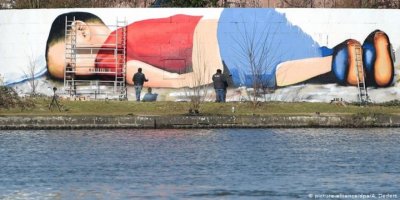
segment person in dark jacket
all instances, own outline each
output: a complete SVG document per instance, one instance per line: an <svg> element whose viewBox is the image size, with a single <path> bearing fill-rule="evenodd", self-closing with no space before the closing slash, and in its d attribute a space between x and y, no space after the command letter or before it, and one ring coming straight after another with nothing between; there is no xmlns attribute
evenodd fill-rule
<svg viewBox="0 0 400 200"><path fill-rule="evenodd" d="M221 69L217 69L217 72L212 77L213 82L216 95L216 102L225 102L225 91L227 87L227 82L225 77L222 73Z"/></svg>
<svg viewBox="0 0 400 200"><path fill-rule="evenodd" d="M147 82L148 80L142 72L142 68L138 68L138 72L133 75L132 81L133 81L136 94L136 101L140 101L140 97L141 91L143 87L144 82Z"/></svg>

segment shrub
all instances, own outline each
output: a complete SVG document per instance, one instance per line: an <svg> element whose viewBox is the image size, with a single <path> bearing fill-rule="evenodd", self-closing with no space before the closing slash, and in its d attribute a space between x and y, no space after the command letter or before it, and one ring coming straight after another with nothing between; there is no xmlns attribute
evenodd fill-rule
<svg viewBox="0 0 400 200"><path fill-rule="evenodd" d="M0 109L6 109L17 108L21 108L22 110L34 107L35 105L33 101L29 99L21 99L13 88L5 86L0 86Z"/></svg>

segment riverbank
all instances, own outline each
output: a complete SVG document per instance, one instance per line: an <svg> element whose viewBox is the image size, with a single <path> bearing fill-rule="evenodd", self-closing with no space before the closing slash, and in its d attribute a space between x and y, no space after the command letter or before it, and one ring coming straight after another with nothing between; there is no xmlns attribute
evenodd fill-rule
<svg viewBox="0 0 400 200"><path fill-rule="evenodd" d="M190 102L143 102L121 101L60 101L61 111L57 108L49 109L50 99L33 99L34 107L27 109L14 108L10 109L0 109L0 129L75 129L98 128L216 128L235 127L264 128L271 127L275 128L282 127L292 128L299 127L400 127L400 107L397 102L377 105L373 104L363 107L353 104L336 104L299 102L295 103L273 102L264 102L254 105L250 102L233 102L223 103L205 102L200 105L199 114L191 116L188 111L191 107Z"/></svg>
<svg viewBox="0 0 400 200"><path fill-rule="evenodd" d="M373 127L400 127L400 115L370 114L313 114L309 115L285 115L245 116L184 116L180 115L158 116L0 116L0 129L93 129L128 128L146 128L150 129L167 128L294 128L309 127L322 128L333 127L350 128Z"/></svg>

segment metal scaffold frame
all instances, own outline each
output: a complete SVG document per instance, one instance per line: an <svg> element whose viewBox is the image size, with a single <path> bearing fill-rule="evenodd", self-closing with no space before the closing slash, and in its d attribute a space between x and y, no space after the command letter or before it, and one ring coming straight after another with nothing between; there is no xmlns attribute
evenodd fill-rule
<svg viewBox="0 0 400 200"><path fill-rule="evenodd" d="M65 50L64 85L65 91L71 96L86 96L92 99L112 99L127 100L126 76L126 44L127 38L126 23L126 19L122 20L123 21L116 19L115 31L112 32L110 37L114 37L116 42L105 45L103 44L79 44L77 39L78 35L77 21L74 16L71 20L66 17L65 20ZM109 55L112 55L112 59L106 58L108 59L96 60L98 50ZM101 65L115 66L111 68L99 68L96 66L103 66ZM99 26L97 25L91 25L85 24L88 26ZM97 77L95 78L87 78L89 77Z"/></svg>

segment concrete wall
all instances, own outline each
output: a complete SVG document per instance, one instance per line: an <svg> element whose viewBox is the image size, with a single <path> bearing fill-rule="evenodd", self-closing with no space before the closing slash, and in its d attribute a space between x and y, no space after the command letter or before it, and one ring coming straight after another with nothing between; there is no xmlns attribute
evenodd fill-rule
<svg viewBox="0 0 400 200"><path fill-rule="evenodd" d="M282 115L260 116L167 116L42 116L37 116L33 117L25 116L0 117L0 129L67 129L104 128L151 128L155 129L160 128L286 128L309 127L340 127L344 128L349 127L400 127L400 117L396 115L383 115L365 114L343 115L327 115L321 114L319 115L297 115L288 116Z"/></svg>
<svg viewBox="0 0 400 200"><path fill-rule="evenodd" d="M172 21L173 16L181 15L201 17L192 33L185 31L175 31L170 40L179 43L187 39L194 45L180 49L177 59L182 61L181 55L186 56L184 61L185 71L166 71L167 66L148 65L147 60L140 61L144 64L127 64L132 73L139 67L143 67L150 80L145 86L151 86L159 96L159 100L175 101L188 99L183 86L193 86L193 76L184 76L190 72L196 73L196 66L203 66L207 72L200 75L206 80L201 84L211 84L210 78L217 68L224 68L232 77L227 99L231 101L245 99L252 95L253 75L251 64L243 49L243 45L248 47L251 43L246 41L246 37L253 37L257 49L268 47L264 51L256 53L257 66L263 66L260 73L268 87L276 89L260 98L262 100L293 101L317 101L328 102L334 98L342 98L347 101L357 101L358 89L346 80L340 81L332 71L331 62L325 62L325 69L306 75L321 65L318 59L333 56L337 45L351 38L362 45L371 32L378 29L384 31L389 38L396 56L400 50L400 29L397 24L400 18L400 10L342 9L232 9L209 8L205 9L54 9L32 10L0 10L0 73L3 84L15 87L19 93L24 94L31 90L25 73L34 66L37 79L39 92L51 95L53 86L59 87L62 93L63 82L47 76L46 58L46 44L54 18L64 13L79 11L95 14L104 21L110 31L114 31L116 19L127 19L127 24L132 26L156 19L159 23L153 23L153 29L148 27L146 30L154 33L166 31L158 28L160 23L166 23L165 19L179 29L185 22ZM391 59L383 63L393 65L393 70L383 70L390 79L389 84L381 84L371 83L368 89L372 101L380 102L393 100L399 98L398 79L397 74L399 63L391 54ZM305 77L283 86L276 87L277 68L283 63L293 61L300 61L306 59L317 59L309 64L310 70L291 72L298 77ZM152 36L139 46L146 46L157 50L140 56L152 59L165 60L165 55L160 54L159 58L154 58L154 52L165 52L173 60L177 54L171 54L169 49L175 46L174 43L154 45L160 38ZM375 66L382 66L373 62L370 66L372 75L367 73L367 79L374 79ZM207 91L207 99L212 101L214 97L212 87ZM132 50L127 53L134 60L140 57ZM128 89L129 99L134 99L131 85ZM163 83L169 80L176 84L170 87ZM179 78L173 79L166 78L170 74ZM345 66L347 74L351 67ZM163 70L157 74L151 71ZM207 53L212 55L208 61ZM199 57L205 57L202 62ZM344 62L349 57L343 57ZM388 49L387 56L391 53Z"/></svg>

